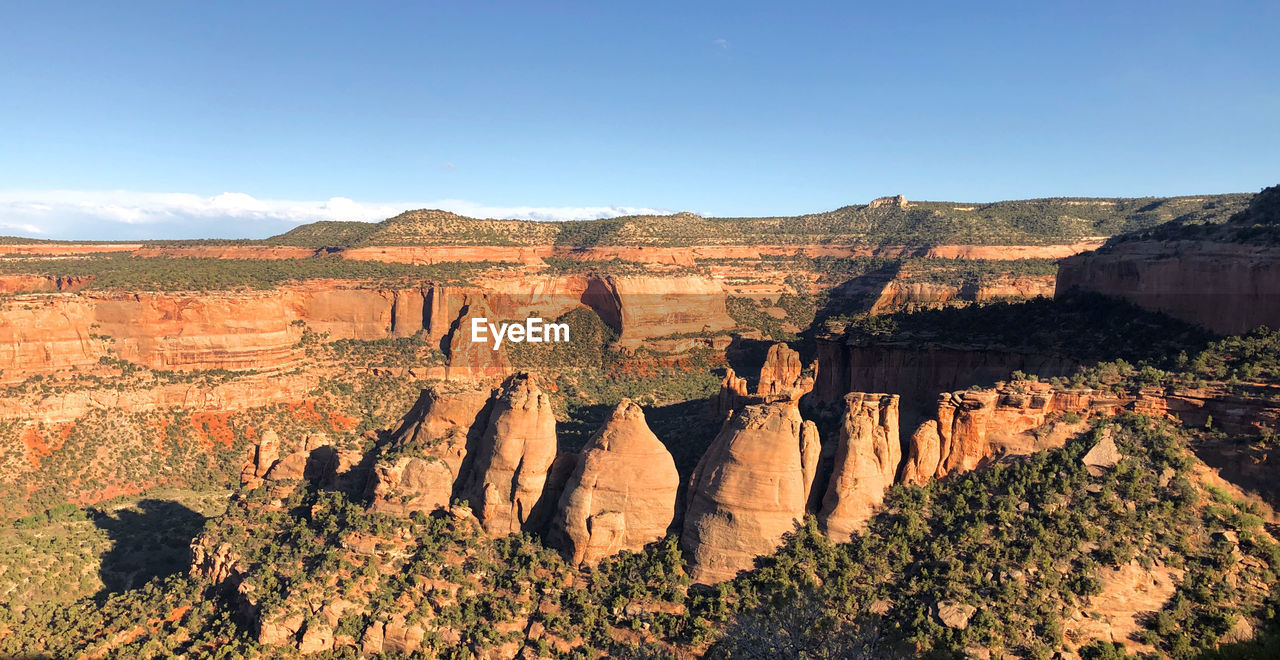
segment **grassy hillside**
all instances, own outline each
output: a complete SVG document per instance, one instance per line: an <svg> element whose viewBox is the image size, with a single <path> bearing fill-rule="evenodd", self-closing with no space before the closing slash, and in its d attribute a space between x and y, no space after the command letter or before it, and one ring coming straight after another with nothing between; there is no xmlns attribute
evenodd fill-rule
<svg viewBox="0 0 1280 660"><path fill-rule="evenodd" d="M502 265L489 262L455 263L425 265L349 260L333 255L302 259L224 259L208 257L137 257L114 252L73 259L19 258L0 258L0 274L30 274L54 277L89 278L85 288L95 290L197 291L244 288L269 289L283 284L313 279L360 279L370 285L383 284L432 282L464 284L468 275Z"/></svg>
<svg viewBox="0 0 1280 660"><path fill-rule="evenodd" d="M711 244L1047 244L1139 230L1177 219L1192 223L1226 217L1245 206L1248 195L1231 194L1196 197L1152 198L1056 198L982 203L888 201L842 208L829 212L791 217L705 218L689 213L660 216L638 216L554 223L512 220L475 219L437 210L412 210L374 225L328 222L306 225L267 240L271 244L307 246L424 245L566 245L581 247L597 245L684 246Z"/></svg>
<svg viewBox="0 0 1280 660"><path fill-rule="evenodd" d="M1160 225L1127 233L1116 237L1110 244L1139 240L1175 241L1180 240L1203 240L1260 245L1280 245L1280 184L1265 189L1253 196L1246 207L1230 215L1218 213L1202 215L1192 214L1180 217Z"/></svg>

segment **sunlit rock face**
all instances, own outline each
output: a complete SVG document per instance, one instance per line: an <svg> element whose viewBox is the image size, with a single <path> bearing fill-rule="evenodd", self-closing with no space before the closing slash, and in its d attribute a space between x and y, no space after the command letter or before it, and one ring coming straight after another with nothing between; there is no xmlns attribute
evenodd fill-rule
<svg viewBox="0 0 1280 660"><path fill-rule="evenodd" d="M637 551L666 535L674 519L680 480L672 455L647 426L641 407L625 398L584 448L559 502L559 510L552 534L552 542L566 551L574 564L591 564L624 550Z"/></svg>
<svg viewBox="0 0 1280 660"><path fill-rule="evenodd" d="M795 402L747 405L728 419L694 471L681 543L687 555L691 579L704 584L726 580L753 566L755 557L773 552L780 545L783 535L796 529L803 519L820 452L820 444L814 423L802 420Z"/></svg>

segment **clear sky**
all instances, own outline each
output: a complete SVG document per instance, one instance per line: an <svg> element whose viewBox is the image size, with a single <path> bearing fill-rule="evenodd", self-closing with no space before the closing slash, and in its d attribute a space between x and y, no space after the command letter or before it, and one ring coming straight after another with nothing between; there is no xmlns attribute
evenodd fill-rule
<svg viewBox="0 0 1280 660"><path fill-rule="evenodd" d="M0 5L0 233L63 238L263 236L315 219L381 219L406 208L441 207L477 215L547 218L596 217L638 210L689 210L708 215L772 215L822 211L899 192L912 199L979 201L1046 196L1140 196L1254 191L1280 181L1280 2L1107 1L1103 2L602 2L130 2L5 2Z"/></svg>

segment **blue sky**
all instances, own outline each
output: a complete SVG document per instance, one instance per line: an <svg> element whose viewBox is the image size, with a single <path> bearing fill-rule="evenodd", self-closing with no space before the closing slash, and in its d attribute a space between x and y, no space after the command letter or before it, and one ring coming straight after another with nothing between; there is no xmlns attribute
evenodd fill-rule
<svg viewBox="0 0 1280 660"><path fill-rule="evenodd" d="M978 201L1045 196L1139 196L1251 191L1280 182L1280 47L1275 39L1280 3L1129 2L891 3L504 2L302 3L170 2L11 2L0 5L0 233L65 238L265 236L314 219L379 219L409 207L438 206L472 214L537 218L596 217L640 210L690 210L711 216L813 213L898 192L915 199Z"/></svg>

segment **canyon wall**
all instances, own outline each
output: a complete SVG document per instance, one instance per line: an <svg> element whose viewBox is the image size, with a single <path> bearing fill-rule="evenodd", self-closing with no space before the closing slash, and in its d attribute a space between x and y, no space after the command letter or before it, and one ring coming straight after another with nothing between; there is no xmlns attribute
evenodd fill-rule
<svg viewBox="0 0 1280 660"><path fill-rule="evenodd" d="M817 360L819 365L813 397L815 401L826 404L839 403L847 392L886 392L901 395L905 415L911 417L931 406L938 393L973 386L991 386L1018 370L1048 378L1069 375L1079 366L1075 361L1058 356L1008 351L997 347L965 346L961 337L954 344L919 347L902 344L850 344L840 337L830 338L817 339Z"/></svg>
<svg viewBox="0 0 1280 660"><path fill-rule="evenodd" d="M1221 334L1240 334L1262 325L1280 328L1280 247L1200 241L1132 241L1065 259L1060 263L1055 294L1061 296L1080 291L1095 292L1124 299L1144 308L1163 312Z"/></svg>
<svg viewBox="0 0 1280 660"><path fill-rule="evenodd" d="M1055 280L1053 276L1025 276L1000 278L979 284L964 284L917 282L893 280L883 286L869 310L871 314L891 313L896 311L934 308L958 304L979 303L1000 300L1025 300L1041 296L1052 297L1055 292Z"/></svg>
<svg viewBox="0 0 1280 660"><path fill-rule="evenodd" d="M790 245L707 245L676 247L637 246L600 246L578 247L566 245L500 246L473 245L381 246L334 248L243 244L175 245L131 243L36 243L0 245L0 254L20 256L59 256L110 253L124 253L141 257L252 259L297 259L336 254L346 259L423 265L445 263L487 262L544 265L545 258L597 261L621 260L656 265L693 266L696 259L759 259L763 257L925 257L971 259L995 259L1060 258L1098 248L1104 240L1091 238L1072 243L1055 245L945 245L927 246L798 244Z"/></svg>
<svg viewBox="0 0 1280 660"><path fill-rule="evenodd" d="M19 295L0 300L0 383L19 382L32 375L52 373L67 369L91 370L103 357L123 360L158 370L280 371L295 366L303 353L299 344L306 327L326 339L378 340L424 333L434 344L455 331L467 305L480 304L490 322L515 321L537 314L550 321L575 308L590 308L619 333L621 345L635 347L652 338L681 333L726 333L736 326L725 310L724 291L713 281L700 277L606 277L573 275L490 277L468 287L431 285L396 288L364 287L360 282L320 280L263 291L157 292L122 293L100 292Z"/></svg>

